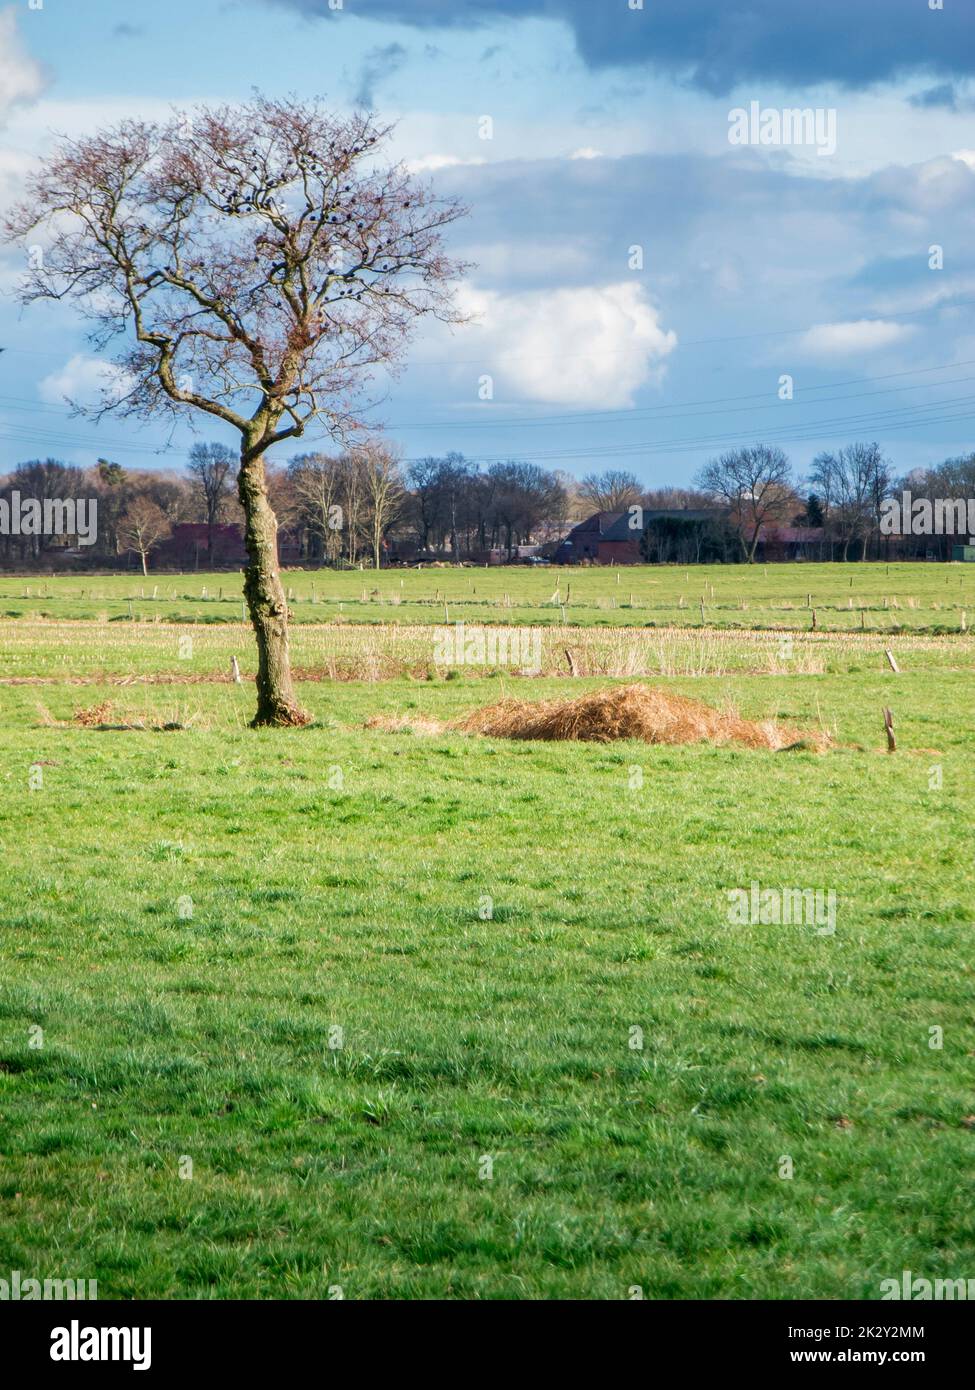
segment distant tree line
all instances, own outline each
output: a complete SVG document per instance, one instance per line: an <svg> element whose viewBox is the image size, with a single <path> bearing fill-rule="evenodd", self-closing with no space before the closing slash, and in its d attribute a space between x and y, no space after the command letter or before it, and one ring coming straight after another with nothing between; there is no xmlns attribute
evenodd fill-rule
<svg viewBox="0 0 975 1390"><path fill-rule="evenodd" d="M372 441L351 450L297 454L286 466L268 466L268 488L281 536L297 563L378 567L393 560L513 559L520 545L554 546L573 525L595 512L618 513L637 508L652 515L640 526L640 554L650 563L754 562L761 543L777 532L801 534L806 558L843 561L885 558L951 558L952 546L968 537L947 535L886 536L880 526L884 501L909 489L913 498L975 498L975 453L898 477L877 443L857 443L816 456L807 476L798 479L782 449L763 444L727 451L700 469L692 487L644 488L633 473L616 469L585 475L581 480L516 459L483 467L456 452L404 462L384 442ZM81 554L70 536L0 534L0 560L6 567L43 568L55 556L101 567L141 567L145 573L181 523L195 523L205 535L197 564L212 565L218 528L242 526L243 516L236 490L237 454L219 442L201 442L192 447L183 471L133 470L103 459L87 469L49 458L22 463L0 481L0 498L97 499L97 540Z"/></svg>

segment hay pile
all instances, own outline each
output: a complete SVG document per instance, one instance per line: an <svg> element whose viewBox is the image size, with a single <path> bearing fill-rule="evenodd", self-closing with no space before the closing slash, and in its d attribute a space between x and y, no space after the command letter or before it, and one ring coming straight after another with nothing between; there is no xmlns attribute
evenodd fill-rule
<svg viewBox="0 0 975 1390"><path fill-rule="evenodd" d="M573 700L526 701L507 699L471 714L447 726L458 731L510 739L577 740L604 743L625 738L655 744L686 744L706 742L718 745L736 744L755 749L780 749L797 746L823 748L828 742L823 734L810 735L769 721L753 722L662 689L637 683L583 695Z"/></svg>

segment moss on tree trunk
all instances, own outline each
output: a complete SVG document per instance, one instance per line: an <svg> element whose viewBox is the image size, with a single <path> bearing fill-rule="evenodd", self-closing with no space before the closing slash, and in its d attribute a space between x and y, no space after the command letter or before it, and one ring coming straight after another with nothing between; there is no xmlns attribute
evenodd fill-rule
<svg viewBox="0 0 975 1390"><path fill-rule="evenodd" d="M244 593L257 640L258 654L257 690L258 704L252 727L272 727L303 726L310 722L310 715L300 707L294 692L290 663L288 626L289 610L279 571L277 543L277 520L268 499L263 456L245 448L238 477L238 493L245 515L245 542L250 562L245 570Z"/></svg>

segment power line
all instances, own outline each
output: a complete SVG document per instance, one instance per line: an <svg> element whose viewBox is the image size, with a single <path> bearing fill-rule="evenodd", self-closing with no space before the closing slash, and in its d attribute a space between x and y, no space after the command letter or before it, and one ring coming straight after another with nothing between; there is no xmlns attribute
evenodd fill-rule
<svg viewBox="0 0 975 1390"><path fill-rule="evenodd" d="M921 383L886 388L879 391L860 392L806 401L797 396L786 400L768 401L769 392L724 398L728 401L744 400L748 401L765 400L767 405L731 406L725 409L703 411L695 410L686 414L657 415L657 420L666 421L687 418L698 418L702 415L724 415L752 410L779 410L787 406L803 408L900 392L963 384L975 380L975 376L967 376L945 381ZM400 430L427 428L450 430L547 426L569 423L577 423L592 418L609 415L617 418L605 420L605 424L622 424L642 420L646 414L660 410L677 410L676 405L640 408L630 411L587 412L569 413L530 420L509 420L480 423L474 422L447 423L429 422L408 424L392 423L385 428ZM719 404L719 401L708 401L691 404L704 405Z"/></svg>
<svg viewBox="0 0 975 1390"><path fill-rule="evenodd" d="M828 326L832 321L808 324L798 327L764 330L750 333L679 340L677 345L683 348L805 334L816 328ZM559 353L552 354L536 353L517 355L505 353L505 362L532 361L564 361L623 355L632 352L630 345L620 348L569 354ZM944 309L951 309L975 304L975 298L944 300L912 310L893 311L897 319L920 317ZM484 366L485 358L473 359L453 358L441 361L418 359L408 364L409 370L463 366ZM57 352L12 348L8 351L24 355L55 357L64 355ZM874 315L857 321L868 324L883 323L889 320Z"/></svg>
<svg viewBox="0 0 975 1390"><path fill-rule="evenodd" d="M943 412L946 408L969 404L975 397L961 396L907 406L895 406L882 410L774 426L749 431L749 438L758 433L765 439L805 440L838 428L902 428L912 424L930 423L929 412ZM625 457L636 454L709 447L728 443L735 437L723 432L665 439L577 448L538 450L527 456L520 450L506 451L505 458L516 452L520 458L539 460ZM9 425L0 438L21 445L36 444L51 447L111 449L157 456L179 452L174 446L155 446L144 443L103 438L90 439L64 430L31 430L27 426ZM826 398L818 401L789 403L817 406L832 402L859 399L889 393L881 391ZM917 384L904 390L935 389L971 381L971 376L951 380ZM946 370L965 363L954 363L926 369L915 369L917 374ZM903 372L863 380L878 381L914 374ZM494 461L499 455L474 456L471 461ZM657 418L664 422L688 417L674 414ZM708 414L722 414L726 412L712 411ZM828 384L818 389L831 389Z"/></svg>
<svg viewBox="0 0 975 1390"><path fill-rule="evenodd" d="M804 441L850 428L861 431L902 429L930 423L930 418L920 412L940 411L949 406L975 404L975 396L966 396L916 406L801 423L794 428L790 426L760 431L762 440L778 440L783 443ZM747 434L695 436L598 447L589 449L542 450L527 454L520 451L508 451L503 454L472 456L469 461L480 463L501 461L516 454L520 460L542 462L604 458L618 458L692 449L706 449L756 438L754 430ZM938 423L946 423L971 417L965 413L939 416ZM907 417L898 421L897 416Z"/></svg>
<svg viewBox="0 0 975 1390"><path fill-rule="evenodd" d="M690 417L677 414L659 414L689 407L720 405L768 399L768 391L693 401L685 401L627 410L564 412L531 419L514 418L488 422L386 422L382 428L401 430L425 428L460 429L506 428L569 423L611 417L618 423L637 422L649 415L663 421ZM777 400L759 408L780 410L785 404L802 408L834 402L861 399L901 391L925 390L967 383L975 378L969 376L934 382L923 382L877 391L861 392L806 401L800 398L809 392L842 389L848 387L935 373L975 364L975 358L921 369L913 369L842 382L825 383L800 388L800 397L787 401ZM0 395L0 404L7 403L2 408L75 417L71 408L35 404L22 397ZM99 441L114 447L143 448L156 453L154 446L122 443L118 441ZM702 413L718 415L739 413L752 407L744 406L737 409L709 411ZM11 424L10 429L23 430L27 428ZM51 432L36 437L55 437ZM695 410L693 418L697 418L702 412Z"/></svg>

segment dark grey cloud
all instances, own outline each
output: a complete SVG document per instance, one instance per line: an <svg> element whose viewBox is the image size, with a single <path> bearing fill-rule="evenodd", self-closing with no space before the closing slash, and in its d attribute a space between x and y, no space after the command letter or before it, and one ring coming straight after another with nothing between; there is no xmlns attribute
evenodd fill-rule
<svg viewBox="0 0 975 1390"><path fill-rule="evenodd" d="M391 76L402 67L407 57L407 51L400 43L391 43L387 45L375 47L367 53L360 72L354 100L357 105L367 108L372 108L374 104L375 91L379 83Z"/></svg>
<svg viewBox="0 0 975 1390"><path fill-rule="evenodd" d="M922 109L941 108L954 112L975 110L975 97L954 82L944 82L919 92L910 98L911 105Z"/></svg>
<svg viewBox="0 0 975 1390"><path fill-rule="evenodd" d="M717 95L746 80L773 80L801 87L826 81L857 89L910 72L929 72L936 77L975 75L975 22L971 0L947 0L943 10L931 10L925 0L696 0L646 0L642 11L608 0L347 0L342 12L329 11L320 0L268 0L306 14L338 21L352 15L427 28L478 29L516 18L543 17L563 20L572 27L582 58L593 68L621 65L643 65L671 74Z"/></svg>
<svg viewBox="0 0 975 1390"><path fill-rule="evenodd" d="M920 108L944 108L954 111L958 109L958 95L956 85L952 82L944 82L913 95L910 99L911 105Z"/></svg>
<svg viewBox="0 0 975 1390"><path fill-rule="evenodd" d="M694 399L696 370L728 368L726 344L697 349L691 343L880 317L912 327L912 352L935 352L932 362L951 361L957 338L971 332L969 313L913 315L938 293L949 304L971 298L970 226L975 215L975 172L962 161L946 158L888 168L866 176L822 180L796 176L787 160L769 161L747 151L741 156L641 154L614 159L521 161L445 168L433 176L439 191L457 196L473 210L451 233L455 252L476 265L472 280L480 289L508 296L521 292L620 283L632 277L626 258L634 244L643 247L645 268L638 279L661 312L661 324L678 332L682 345L668 368L688 399ZM745 344L733 370L772 361L788 372L800 333ZM944 272L932 272L927 259L932 241L951 249Z"/></svg>

